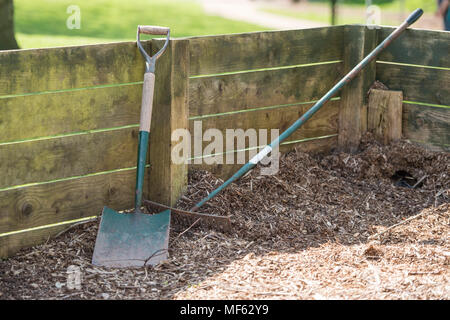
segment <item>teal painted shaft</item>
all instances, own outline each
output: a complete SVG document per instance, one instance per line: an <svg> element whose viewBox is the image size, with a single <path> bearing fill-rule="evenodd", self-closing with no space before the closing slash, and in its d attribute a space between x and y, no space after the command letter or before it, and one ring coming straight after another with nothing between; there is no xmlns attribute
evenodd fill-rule
<svg viewBox="0 0 450 320"><path fill-rule="evenodd" d="M138 213L142 204L142 199L144 179L145 170L147 154L149 136L149 132L145 131L140 131L139 134L138 152L137 163L136 184L135 193L135 209Z"/></svg>
<svg viewBox="0 0 450 320"><path fill-rule="evenodd" d="M328 101L339 92L339 90L359 74L362 69L374 59L375 59L377 55L398 37L404 30L418 19L423 13L422 9L417 9L396 29L342 79L331 89L304 114L297 120L276 139L263 149L253 158L246 164L242 167L231 177L206 197L194 206L193 211L195 211L233 182L255 167L257 163L269 153L272 149L276 147L304 124L308 120Z"/></svg>

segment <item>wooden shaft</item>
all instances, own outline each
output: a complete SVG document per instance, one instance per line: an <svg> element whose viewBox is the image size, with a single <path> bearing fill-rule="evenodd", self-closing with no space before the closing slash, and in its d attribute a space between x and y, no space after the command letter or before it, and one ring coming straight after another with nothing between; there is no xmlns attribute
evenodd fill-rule
<svg viewBox="0 0 450 320"><path fill-rule="evenodd" d="M141 112L140 121L140 131L144 131L148 132L150 131L150 127L152 112L153 98L154 92L155 74L151 72L144 73L144 78L142 98Z"/></svg>
<svg viewBox="0 0 450 320"><path fill-rule="evenodd" d="M169 28L165 27L153 26L139 26L139 32L141 33L155 35L167 35L169 31Z"/></svg>
<svg viewBox="0 0 450 320"><path fill-rule="evenodd" d="M139 135L136 181L135 204L136 211L139 212L142 202L143 187L148 144L149 134L151 122L152 111L154 90L155 78L155 74L151 72L145 72L144 77L141 111Z"/></svg>

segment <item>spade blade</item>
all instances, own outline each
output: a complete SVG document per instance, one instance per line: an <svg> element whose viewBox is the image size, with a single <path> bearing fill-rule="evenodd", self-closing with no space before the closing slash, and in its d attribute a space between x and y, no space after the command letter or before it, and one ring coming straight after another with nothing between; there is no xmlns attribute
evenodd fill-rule
<svg viewBox="0 0 450 320"><path fill-rule="evenodd" d="M168 245L170 222L170 210L166 210L160 213L152 215L135 212L133 213L120 213L107 207L104 207L93 255L92 261L93 265L109 267L138 267L146 265L155 265L168 258Z"/></svg>

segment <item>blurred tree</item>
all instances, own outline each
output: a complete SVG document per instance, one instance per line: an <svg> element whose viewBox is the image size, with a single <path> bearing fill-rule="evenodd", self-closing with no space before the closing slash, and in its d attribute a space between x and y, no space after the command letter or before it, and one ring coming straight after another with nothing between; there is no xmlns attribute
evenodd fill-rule
<svg viewBox="0 0 450 320"><path fill-rule="evenodd" d="M331 25L335 25L336 23L336 6L337 0L331 0Z"/></svg>
<svg viewBox="0 0 450 320"><path fill-rule="evenodd" d="M13 8L13 0L0 0L0 50L13 49L19 48L14 35Z"/></svg>

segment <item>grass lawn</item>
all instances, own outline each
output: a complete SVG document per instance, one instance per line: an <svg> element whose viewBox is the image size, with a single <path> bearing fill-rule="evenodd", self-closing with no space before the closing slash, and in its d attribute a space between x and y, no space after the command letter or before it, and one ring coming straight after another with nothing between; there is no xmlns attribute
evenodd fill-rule
<svg viewBox="0 0 450 320"><path fill-rule="evenodd" d="M219 17L209 16L204 13L200 3L190 0L135 0L129 1L115 0L14 0L15 12L15 27L17 40L21 48L32 48L87 44L106 42L135 40L137 24L169 26L173 37L247 32L263 30L267 30L267 28L251 24L229 20ZM65 22L71 14L66 12L69 5L78 5L81 13L81 29L68 29Z"/></svg>

